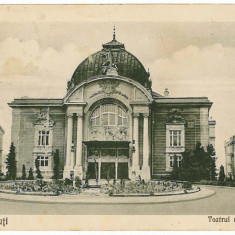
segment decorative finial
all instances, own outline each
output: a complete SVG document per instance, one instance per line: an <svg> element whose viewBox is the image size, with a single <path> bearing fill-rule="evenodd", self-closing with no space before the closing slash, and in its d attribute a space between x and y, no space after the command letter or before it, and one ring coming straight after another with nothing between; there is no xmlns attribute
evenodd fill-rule
<svg viewBox="0 0 235 235"><path fill-rule="evenodd" d="M113 32L114 30L113 35L113 39L114 41L116 36L115 33L115 25L114 23Z"/></svg>

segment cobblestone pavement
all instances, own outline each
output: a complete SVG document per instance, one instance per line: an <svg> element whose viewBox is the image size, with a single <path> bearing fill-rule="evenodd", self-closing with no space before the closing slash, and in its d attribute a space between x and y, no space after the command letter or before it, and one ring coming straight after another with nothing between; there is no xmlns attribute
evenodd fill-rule
<svg viewBox="0 0 235 235"><path fill-rule="evenodd" d="M135 204L130 203L126 204L114 203L110 204L98 203L84 203L80 204L68 203L60 203L56 204L42 202L12 201L0 199L0 214L46 214L50 215L57 214L71 214L69 215L78 214L104 215L111 214L115 215L122 214L173 214L190 214L194 215L201 214L201 215L206 214L235 214L235 202L233 199L235 195L235 188L222 188L209 186L204 188L215 191L217 193L213 196L195 200L185 201L165 203L151 203L146 204L139 202Z"/></svg>

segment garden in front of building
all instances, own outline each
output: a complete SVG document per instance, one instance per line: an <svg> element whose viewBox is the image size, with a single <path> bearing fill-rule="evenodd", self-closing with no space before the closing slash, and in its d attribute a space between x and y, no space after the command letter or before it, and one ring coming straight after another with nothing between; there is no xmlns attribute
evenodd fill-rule
<svg viewBox="0 0 235 235"><path fill-rule="evenodd" d="M107 196L149 196L178 195L201 191L199 187L193 187L192 184L204 184L228 186L235 186L234 180L225 178L223 166L220 167L219 177L216 177L215 159L213 157L214 150L209 145L206 152L204 150L200 143L198 143L193 151L186 151L183 153L181 165L178 166L177 157L175 157L172 170L168 178L145 181L139 177L138 180L132 181L125 179L111 181L107 175L107 181L99 182L98 181L90 183L89 177L82 181L78 176L73 179L62 179L59 169L59 154L57 150L54 154L54 162L53 175L51 179L43 179L40 169L39 160L35 158L35 170L30 168L27 176L26 173L25 165L22 166L22 173L20 178L16 178L16 169L15 148L13 144L11 144L10 151L6 160L7 170L7 174L4 176L0 176L0 192L5 193L12 193L28 195L56 196L63 195L82 195L90 196L94 195ZM90 194L87 192L93 192Z"/></svg>
<svg viewBox="0 0 235 235"><path fill-rule="evenodd" d="M22 167L22 178L16 178L16 171L15 148L13 144L10 146L10 151L6 162L8 171L6 176L4 176L0 182L0 192L7 193L12 193L28 195L56 196L63 195L90 195L86 192L90 192L92 188L96 188L96 195L111 196L152 196L173 194L188 193L196 189L192 189L191 183L185 182L180 182L165 180L151 180L146 182L139 177L137 181L132 181L124 179L111 181L110 179L102 183L97 181L91 185L87 176L86 180L81 180L78 176L73 179L61 179L59 168L59 156L58 151L55 152L54 157L54 166L52 179L43 179L43 175L41 173L38 159L35 160L35 171L30 167L27 177L24 164Z"/></svg>
<svg viewBox="0 0 235 235"><path fill-rule="evenodd" d="M70 179L50 180L44 180L40 179L34 180L27 180L5 181L0 182L0 192L5 193L10 193L27 195L44 196L74 195L89 195L86 193L92 189L96 189L97 195L110 196L153 196L173 194L188 193L192 191L199 190L199 188L195 188L193 189L191 184L186 182L157 181L151 181L147 182L138 180L138 181L121 180L121 182L115 183L108 183L100 185L90 185L81 181L79 177L75 177L75 181L71 181Z"/></svg>

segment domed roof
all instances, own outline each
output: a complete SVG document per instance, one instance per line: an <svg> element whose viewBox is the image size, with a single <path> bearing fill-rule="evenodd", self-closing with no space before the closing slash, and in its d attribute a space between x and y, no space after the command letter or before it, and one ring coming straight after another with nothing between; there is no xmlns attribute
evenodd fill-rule
<svg viewBox="0 0 235 235"><path fill-rule="evenodd" d="M87 80L92 77L102 75L110 75L123 76L134 80L138 82L144 86L150 88L151 86L151 82L149 79L149 73L145 69L141 62L133 55L129 52L125 50L125 45L115 40L115 33L113 36L113 40L107 43L102 45L103 47L102 49L84 60L76 69L72 77L71 81L68 82L68 88L74 87L76 85L82 82ZM116 73L107 73L107 67L111 69L116 71Z"/></svg>

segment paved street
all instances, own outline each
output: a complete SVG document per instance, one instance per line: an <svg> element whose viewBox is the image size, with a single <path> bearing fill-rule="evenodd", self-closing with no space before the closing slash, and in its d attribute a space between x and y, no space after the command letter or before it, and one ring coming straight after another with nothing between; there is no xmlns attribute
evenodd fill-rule
<svg viewBox="0 0 235 235"><path fill-rule="evenodd" d="M67 214L71 215L82 214L90 215L125 214L150 214L148 215L157 214L155 215L164 214L169 214L173 215L182 214L186 215L221 214L235 214L235 202L234 198L235 194L235 189L220 188L209 186L207 188L214 190L216 193L215 195L210 197L193 201L157 204L123 204L119 205L111 204L61 204L39 203L25 202L19 202L4 200L0 200L0 214L34 214L32 215L46 214L51 215L56 214L60 215Z"/></svg>

